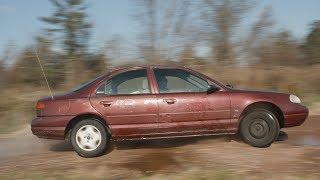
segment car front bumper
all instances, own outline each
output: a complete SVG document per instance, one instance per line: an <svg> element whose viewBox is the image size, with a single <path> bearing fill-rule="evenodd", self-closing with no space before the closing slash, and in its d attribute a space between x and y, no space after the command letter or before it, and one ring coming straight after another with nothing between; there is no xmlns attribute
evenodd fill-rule
<svg viewBox="0 0 320 180"><path fill-rule="evenodd" d="M308 116L309 112L308 108L304 106L298 104L295 110L295 111L289 113L284 115L284 127L288 127L299 126L304 123Z"/></svg>

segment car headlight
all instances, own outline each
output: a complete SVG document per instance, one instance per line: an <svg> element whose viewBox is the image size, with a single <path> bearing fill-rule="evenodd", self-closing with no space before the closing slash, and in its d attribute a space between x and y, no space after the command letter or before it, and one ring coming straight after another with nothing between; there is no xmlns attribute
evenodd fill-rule
<svg viewBox="0 0 320 180"><path fill-rule="evenodd" d="M290 101L293 103L299 103L297 104L301 103L301 100L299 99L300 98L295 95L291 94L289 97Z"/></svg>

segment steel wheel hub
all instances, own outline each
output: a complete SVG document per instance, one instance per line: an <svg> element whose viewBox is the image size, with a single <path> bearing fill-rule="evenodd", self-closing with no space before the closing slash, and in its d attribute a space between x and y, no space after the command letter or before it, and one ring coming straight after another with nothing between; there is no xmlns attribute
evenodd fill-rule
<svg viewBox="0 0 320 180"><path fill-rule="evenodd" d="M255 138L259 138L258 139L265 137L269 130L269 127L266 121L262 119L257 119L257 120L250 124L249 129L250 134Z"/></svg>
<svg viewBox="0 0 320 180"><path fill-rule="evenodd" d="M77 131L76 136L76 142L77 144L82 150L89 151L95 150L101 143L102 137L100 131L94 126L90 125L87 125L83 126Z"/></svg>

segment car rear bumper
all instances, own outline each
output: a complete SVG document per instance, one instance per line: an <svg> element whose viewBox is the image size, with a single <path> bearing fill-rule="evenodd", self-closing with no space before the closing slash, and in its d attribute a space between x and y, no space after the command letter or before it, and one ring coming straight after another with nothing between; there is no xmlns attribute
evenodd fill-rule
<svg viewBox="0 0 320 180"><path fill-rule="evenodd" d="M31 129L32 133L40 138L55 139L64 139L65 137L65 129L70 119L72 119L72 117L68 116L51 116L49 117L37 117L32 120L31 125Z"/></svg>
<svg viewBox="0 0 320 180"><path fill-rule="evenodd" d="M293 114L288 114L284 115L284 127L288 127L299 126L304 123L307 118L309 113L308 108L307 108L304 106L300 106L298 112L292 113Z"/></svg>
<svg viewBox="0 0 320 180"><path fill-rule="evenodd" d="M40 138L53 139L59 139L63 140L64 138L64 128L62 127L32 127L31 129L33 134Z"/></svg>

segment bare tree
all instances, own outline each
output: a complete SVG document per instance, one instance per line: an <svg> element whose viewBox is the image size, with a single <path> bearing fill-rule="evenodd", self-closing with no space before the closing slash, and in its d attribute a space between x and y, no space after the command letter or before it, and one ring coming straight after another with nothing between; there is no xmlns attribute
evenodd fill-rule
<svg viewBox="0 0 320 180"><path fill-rule="evenodd" d="M301 65L302 59L303 58L301 50L299 47L299 41L289 32L291 31L281 31L283 32L274 33L265 38L262 42L258 44L258 45L253 52L254 52L254 56L258 58L256 62L256 64L263 66L286 66Z"/></svg>
<svg viewBox="0 0 320 180"><path fill-rule="evenodd" d="M274 24L275 23L272 17L273 12L271 7L265 7L261 14L260 13L259 19L255 22L251 28L250 34L248 39L250 44L254 42L266 33Z"/></svg>
<svg viewBox="0 0 320 180"><path fill-rule="evenodd" d="M182 0L178 1L176 0L168 1L146 0L138 1L139 12L136 18L142 26L143 24L142 33L139 37L138 48L144 60L148 62L159 62L168 60L175 56L176 52L183 49L185 41L189 37L186 37L188 28L187 24L192 21L188 21L190 9L189 7L192 1L186 0Z"/></svg>
<svg viewBox="0 0 320 180"><path fill-rule="evenodd" d="M79 75L81 75L82 64L81 59L84 56L88 55L88 48L89 36L92 25L88 20L88 16L86 10L87 6L84 0L50 0L54 8L54 12L48 17L41 17L40 20L48 24L50 26L45 30L49 33L60 33L63 39L62 42L62 48L65 54L65 59L68 60L67 65L68 72L67 78L68 78L67 82L69 86L72 86L79 81Z"/></svg>
<svg viewBox="0 0 320 180"><path fill-rule="evenodd" d="M241 53L244 54L244 58L248 64L253 63L256 61L259 61L256 56L257 55L256 51L260 51L261 45L265 44L267 42L266 40L271 34L270 30L272 29L274 24L275 24L274 20L272 16L273 12L271 7L265 7L263 11L261 13L257 21L253 23L249 30L249 32L248 37L245 38L245 42L242 42L243 48Z"/></svg>
<svg viewBox="0 0 320 180"><path fill-rule="evenodd" d="M219 64L226 64L233 63L234 57L233 50L234 46L233 42L233 38L237 28L241 21L243 17L247 14L251 7L253 2L249 0L203 0L201 6L201 16L204 21L204 31L207 31L207 39L212 49L213 56Z"/></svg>
<svg viewBox="0 0 320 180"><path fill-rule="evenodd" d="M1 90L2 88L5 83L6 72L5 69L3 62L3 61L4 60L0 59L0 86Z"/></svg>
<svg viewBox="0 0 320 180"><path fill-rule="evenodd" d="M320 20L318 20L309 25L311 26L310 31L306 38L304 43L302 47L306 55L305 64L313 65L317 63L320 63L320 53L319 49L320 45Z"/></svg>

